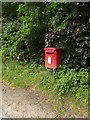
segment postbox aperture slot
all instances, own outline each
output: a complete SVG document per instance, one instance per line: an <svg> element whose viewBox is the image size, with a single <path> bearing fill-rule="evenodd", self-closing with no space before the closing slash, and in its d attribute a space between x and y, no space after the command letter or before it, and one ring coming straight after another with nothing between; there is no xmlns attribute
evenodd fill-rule
<svg viewBox="0 0 90 120"><path fill-rule="evenodd" d="M45 52L48 54L53 54L55 53Z"/></svg>

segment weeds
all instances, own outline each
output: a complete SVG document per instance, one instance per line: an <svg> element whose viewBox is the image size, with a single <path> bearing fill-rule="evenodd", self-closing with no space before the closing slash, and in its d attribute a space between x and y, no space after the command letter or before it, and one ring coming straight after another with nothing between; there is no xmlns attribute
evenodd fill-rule
<svg viewBox="0 0 90 120"><path fill-rule="evenodd" d="M22 63L15 61L10 61L6 62L3 62L2 65L3 65L2 70L2 77L5 83L9 83L12 86L28 87L32 87L37 88L44 91L49 92L49 94L58 96L57 97L57 100L60 104L65 96L70 96L74 95L75 99L79 101L80 101L86 105L88 104L88 70L86 69L81 68L77 73L75 70L76 69L69 69L68 67L64 66L60 66L60 68L56 70L52 70L54 71L52 75L49 71L50 70L46 68L42 65L38 65L36 62L30 61L32 62L28 63L25 65Z"/></svg>
<svg viewBox="0 0 90 120"><path fill-rule="evenodd" d="M9 82L11 86L15 86L26 87L30 87L35 85L40 82L41 76L44 74L42 73L41 72L41 71L45 71L46 69L46 68L42 66L38 66L35 62L33 64L32 61L30 65L30 63L25 65L23 65L20 63L16 61L7 61L9 62L2 63L2 77L5 81L7 83Z"/></svg>

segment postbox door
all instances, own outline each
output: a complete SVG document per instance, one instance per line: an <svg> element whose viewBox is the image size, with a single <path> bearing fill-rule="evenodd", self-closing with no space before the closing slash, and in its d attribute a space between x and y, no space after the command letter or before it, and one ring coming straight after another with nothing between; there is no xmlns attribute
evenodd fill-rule
<svg viewBox="0 0 90 120"><path fill-rule="evenodd" d="M46 56L44 57L46 57L45 62L45 66L49 68L53 68L55 65L54 56L54 52L52 53L46 52Z"/></svg>

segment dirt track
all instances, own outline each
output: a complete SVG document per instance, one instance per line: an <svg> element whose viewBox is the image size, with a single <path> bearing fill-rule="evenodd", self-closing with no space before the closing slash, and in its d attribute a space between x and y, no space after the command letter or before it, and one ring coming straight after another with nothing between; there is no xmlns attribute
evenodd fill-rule
<svg viewBox="0 0 90 120"><path fill-rule="evenodd" d="M51 106L47 103L45 102L47 101L43 101L43 95L40 94L39 96L39 93L34 89L26 89L28 90L24 89L18 88L13 89L3 84L2 86L3 100L2 98L3 102L3 118L7 118L5 117L12 118L53 118L58 117L58 115L56 111L54 110L52 106Z"/></svg>
<svg viewBox="0 0 90 120"><path fill-rule="evenodd" d="M43 94L34 89L29 89L31 88L26 89L18 88L19 87L14 88L8 87L10 86L4 85L2 82L2 102L3 100L2 105L2 117L5 118L62 118L60 117L69 118L82 118L86 117L84 116L80 113L77 114L77 113L70 108L69 109L70 105L67 106L67 109L64 115L64 116L59 115L57 111L54 109L54 105L47 102L47 96L46 96Z"/></svg>

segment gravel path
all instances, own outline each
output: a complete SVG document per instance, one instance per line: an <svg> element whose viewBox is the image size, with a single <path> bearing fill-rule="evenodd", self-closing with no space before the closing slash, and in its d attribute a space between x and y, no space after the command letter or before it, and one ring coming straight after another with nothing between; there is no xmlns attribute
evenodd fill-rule
<svg viewBox="0 0 90 120"><path fill-rule="evenodd" d="M29 89L16 88L14 89L7 86L3 84L2 85L2 92L3 96L2 97L3 103L2 112L3 110L2 114L3 118L54 118L58 117L58 115L57 111L55 111L51 105L50 105L45 101L43 101L43 95L39 94L34 88L33 90Z"/></svg>
<svg viewBox="0 0 90 120"><path fill-rule="evenodd" d="M72 108L71 103L68 102L70 101L67 101L65 107L64 105L66 112L65 110L65 114L63 116L59 115L57 111L54 108L54 103L50 104L49 102L48 104L48 97L34 89L26 88L28 89L17 88L19 87L13 88L8 86L3 84L2 82L2 91L1 88L1 83L0 86L0 95L2 94L2 100L1 97L0 98L0 102L2 101L2 104L0 104L0 109L2 105L2 118L85 118L84 114L75 112ZM1 116L1 110L0 112L0 118Z"/></svg>

